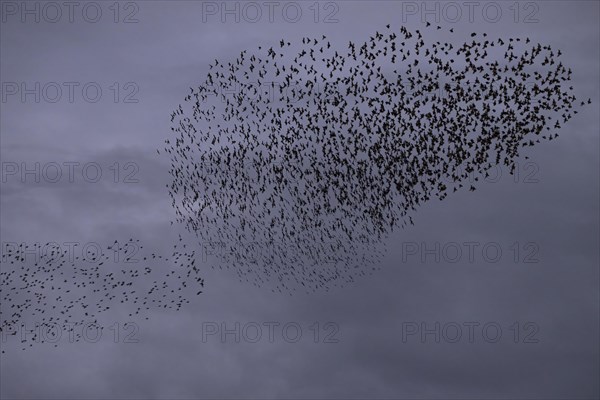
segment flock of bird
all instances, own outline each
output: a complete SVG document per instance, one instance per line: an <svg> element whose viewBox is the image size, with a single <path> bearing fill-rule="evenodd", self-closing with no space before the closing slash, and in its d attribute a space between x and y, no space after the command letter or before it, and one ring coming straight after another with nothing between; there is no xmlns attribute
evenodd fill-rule
<svg viewBox="0 0 600 400"><path fill-rule="evenodd" d="M111 250L123 251L128 243L117 243L92 261L69 259L64 252L50 252L33 261L26 257L33 249L25 245L3 254L0 276L0 331L14 333L21 322L34 320L44 328L59 324L66 332L91 321L102 324L98 317L114 308L132 318L146 316L150 309L178 310L202 291L201 265L208 256L214 268L235 269L240 279L258 286L271 285L274 292L329 290L333 286L343 286L376 270L385 250L384 239L395 229L413 223L412 215L419 205L435 197L441 200L461 188L476 190L465 180L475 174L482 178L490 168L503 164L513 171L523 149L557 137L557 130L577 113L578 104L569 83L573 71L560 61L561 51L523 38L495 38L473 32L463 44L428 40L426 32L387 27L362 43L350 42L342 49L324 37L304 38L293 44L283 39L270 48L260 46L253 54L244 49L236 60L212 63L205 81L186 96L184 102L171 114L172 132L163 151L170 157L172 182L167 185L177 221L193 234L198 247L187 253L181 237L168 258L152 253L135 264L111 262ZM40 340L36 336L22 342L23 350ZM428 23L426 30L442 30ZM451 28L443 37L449 39L454 32Z"/></svg>
<svg viewBox="0 0 600 400"><path fill-rule="evenodd" d="M177 221L201 241L220 248L213 259L217 266L236 269L240 279L260 286L270 281L278 291L317 290L353 281L356 276L372 273L384 251L382 240L395 228L413 224L412 214L420 204L434 197L441 199L463 187L474 190L476 186L465 183L468 176L484 177L489 169L504 163L512 172L523 148L556 139L558 129L576 114L576 99L568 82L573 72L560 61L562 53L548 45L533 44L529 38L494 38L473 32L463 44L428 40L427 32L442 30L427 23L426 31L387 27L362 43L349 42L343 50L323 37L306 37L294 44L284 39L270 46L258 46L257 52L242 51L235 60L211 63L205 82L191 90L171 116L173 138L167 139L163 151L170 157L172 182L168 186ZM448 40L455 31L451 29L442 31Z"/></svg>
<svg viewBox="0 0 600 400"><path fill-rule="evenodd" d="M195 251L188 252L180 235L179 243L174 245L171 257L164 257L155 253L145 253L138 240L130 239L123 243L113 242L100 255L92 252L77 257L70 249L38 244L32 245L22 244L15 248L7 246L2 252L2 269L0 273L0 332L3 336L3 342L12 336L26 349L44 341L56 342L55 347L68 340L75 342L83 341L83 327L93 326L100 330L112 323L101 318L112 310L131 321L137 318L147 318L152 310L179 310L184 305L189 303L192 296L202 294L204 283ZM60 338L53 338L58 332L62 333ZM119 258L115 260L115 254L121 254Z"/></svg>

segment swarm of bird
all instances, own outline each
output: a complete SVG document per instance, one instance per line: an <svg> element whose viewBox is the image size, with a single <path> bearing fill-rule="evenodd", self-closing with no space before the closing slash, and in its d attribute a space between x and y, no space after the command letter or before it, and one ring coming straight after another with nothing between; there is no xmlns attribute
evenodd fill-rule
<svg viewBox="0 0 600 400"><path fill-rule="evenodd" d="M120 243L116 241L99 254L94 251L77 257L67 248L54 247L49 244L23 244L2 249L2 268L0 272L0 331L4 339L12 336L25 349L48 340L53 343L52 335L61 332L64 336L55 346L68 340L78 342L82 340L82 326L94 326L101 330L115 322L101 318L112 310L132 322L141 318L147 318L150 312L158 310L180 310L192 297L203 292L204 280L201 276L198 258L194 251L186 251L181 235L169 258L155 253L146 253L139 241L132 238ZM33 332L25 335L25 330ZM116 254L122 255L117 260Z"/></svg>
<svg viewBox="0 0 600 400"><path fill-rule="evenodd" d="M163 150L170 158L171 185L167 185L178 223L197 236L203 247L211 249L215 266L235 269L240 279L257 285L274 284L273 291L314 290L345 284L376 269L383 252L383 240L394 230L414 223L412 217L419 205L435 197L441 200L464 187L472 191L477 188L465 180L470 176L484 177L490 168L503 164L513 172L523 149L558 137L557 130L577 113L573 88L567 85L573 71L560 61L561 51L525 38L492 38L485 34L472 33L462 44L427 39L429 33L388 26L362 43L351 42L341 47L324 36L303 38L293 43L283 40L253 51L243 50L235 60L211 62L207 76L171 114L171 138L167 139ZM451 28L443 38L451 39L455 32ZM425 30L441 30L430 25Z"/></svg>
<svg viewBox="0 0 600 400"><path fill-rule="evenodd" d="M323 36L290 42L283 40L250 53L245 49L234 61L212 63L206 78L171 115L172 133L163 151L170 157L171 184L167 185L177 221L194 234L199 247L187 252L180 236L170 258L151 253L135 264L111 262L112 250L123 251L128 243L114 243L107 254L93 256L93 264L58 250L32 260L26 255L39 250L27 245L3 253L0 274L0 332L16 335L21 324L30 322L50 329L58 324L67 333L91 322L103 327L101 317L116 309L132 318L147 317L150 310L178 310L203 291L199 265L209 258L214 268L235 269L240 280L259 286L269 284L276 292L315 291L348 284L376 270L385 250L384 240L394 229L413 224L412 215L422 203L463 189L476 190L466 179L487 176L488 170L503 164L513 172L522 151L543 141L557 139L559 129L578 112L575 108L592 102L577 102L569 82L573 71L560 61L561 51L520 38L493 38L473 32L463 44L452 43L453 28L446 32L445 41L427 40L427 33L388 26L362 43L349 42L343 49ZM19 337L23 350L39 342L39 337Z"/></svg>

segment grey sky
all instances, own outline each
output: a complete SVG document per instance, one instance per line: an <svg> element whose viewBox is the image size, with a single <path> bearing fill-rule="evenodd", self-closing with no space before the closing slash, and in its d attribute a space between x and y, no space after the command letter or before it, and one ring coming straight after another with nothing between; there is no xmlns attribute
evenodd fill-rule
<svg viewBox="0 0 600 400"><path fill-rule="evenodd" d="M536 147L530 152L534 167L522 165L519 177L510 177L505 169L498 183L482 183L476 192L463 192L423 205L415 215L415 226L399 231L386 241L389 252L379 271L347 288L311 295L283 295L239 282L234 271L214 270L202 263L206 291L180 312L154 312L149 320L136 320L138 343L113 343L111 331L95 343L69 343L65 337L57 348L41 344L23 352L13 336L0 346L8 351L0 357L0 398L470 398L598 398L599 394L599 125L599 2L587 1L520 2L517 24L512 2L499 2L502 15L497 23L487 22L480 11L492 2L479 2L470 23L467 8L455 24L441 18L439 25L453 28L467 40L470 32L482 31L493 37L525 36L563 51L563 62L573 69L573 84L577 97L594 101L561 129L559 139ZM344 50L349 40L364 41L387 24L422 29L420 14L405 13L422 2L360 1L319 3L319 23L314 23L314 2L296 2L303 15L296 24L286 21L280 10L289 2L280 2L271 24L266 6L259 22L220 20L220 15L202 15L216 2L186 1L138 1L127 7L121 1L119 20L135 10L136 24L114 23L111 2L97 2L104 13L98 23L85 22L78 7L70 24L65 13L58 23L20 21L21 1L16 15L2 13L0 70L3 93L8 82L45 85L55 81L64 87L62 98L55 103L12 94L0 103L1 157L2 163L97 162L104 174L98 183L90 183L77 173L72 184L64 178L58 183L25 181L11 175L1 185L1 242L96 242L109 245L115 238L139 238L147 251L168 252L179 231L169 223L174 218L165 184L169 183L167 160L155 153L169 134L169 115L195 85L201 84L213 59L234 60L242 50L323 33ZM436 321L461 325L463 335L457 343L418 334L402 338L410 322L434 327ZM253 344L244 334L238 344L233 336L203 335L212 323L233 328L238 321L253 336L249 322L262 326L262 338ZM450 251L449 243L458 244L463 252L456 263L440 250L440 262L430 255L421 260L421 247L435 248L437 242ZM85 102L80 88L93 81L103 89L98 103ZM486 341L480 330L487 323L500 325L503 333L496 344ZM280 331L283 325L292 322L301 326L302 335L295 344ZM126 162L136 163L138 183L123 183ZM130 319L116 309L108 318L122 327ZM502 249L502 258L494 263L482 247ZM70 104L64 82L78 82ZM471 263L464 242L477 242ZM268 340L268 322L277 322L272 343ZM115 184L110 166L119 163L119 182ZM472 344L465 323L476 322ZM125 96L136 91L137 103L124 103ZM524 337L535 330L536 343L524 343ZM521 22L532 11L537 23ZM335 10L335 24L322 21ZM118 102L114 103L115 81L119 89ZM515 344L515 322L519 322L519 336ZM406 253L416 245L418 254Z"/></svg>

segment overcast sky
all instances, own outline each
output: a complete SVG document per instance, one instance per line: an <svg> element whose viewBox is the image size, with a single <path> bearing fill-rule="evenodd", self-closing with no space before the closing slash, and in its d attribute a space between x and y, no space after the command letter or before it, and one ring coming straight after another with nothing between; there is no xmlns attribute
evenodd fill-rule
<svg viewBox="0 0 600 400"><path fill-rule="evenodd" d="M185 1L98 2L73 6L71 23L67 5L26 2L34 14L23 14L21 2L2 1L0 33L2 98L0 120L3 175L0 198L2 243L68 242L109 244L116 239L138 238L147 252L167 252L182 228L170 225L174 215L165 185L169 183L168 160L155 154L170 132L170 113L194 87L203 82L214 59L232 61L244 50L323 34L344 51L349 40L362 42L387 25L423 28L421 11L435 10L425 15L432 23L454 28L460 40L476 30L494 37L521 36L562 49L564 64L572 68L575 96L593 101L561 129L557 140L540 144L530 152L532 164L520 163L518 177L501 168L498 181L483 183L476 192L461 192L423 205L414 216L415 225L395 233L385 243L389 250L378 271L346 288L323 293L285 295L239 282L236 273L201 265L206 290L179 312L153 312L148 320L135 320L138 331L124 329L129 317L116 309L109 318L122 329L116 344L110 330L96 343L71 343L64 337L57 348L43 343L23 352L14 336L0 344L6 351L0 359L0 397L11 398L367 398L599 398L599 111L599 3L595 1L479 2L471 7L462 3L367 1L253 3ZM32 169L37 161L50 175L52 162L63 166L63 177L56 184L42 174L40 182L20 179L22 165ZM94 184L92 168L84 180L81 168L89 162L101 167L102 177ZM67 162L75 162L73 183L68 180ZM7 162L20 168L16 175L6 175ZM421 336L423 328L435 331L438 322L439 343L433 333ZM235 331L238 323L240 342L221 328ZM254 341L258 325L263 336ZM454 340L457 325L463 335ZM221 15L223 6L234 12ZM102 95L93 102L98 86Z"/></svg>

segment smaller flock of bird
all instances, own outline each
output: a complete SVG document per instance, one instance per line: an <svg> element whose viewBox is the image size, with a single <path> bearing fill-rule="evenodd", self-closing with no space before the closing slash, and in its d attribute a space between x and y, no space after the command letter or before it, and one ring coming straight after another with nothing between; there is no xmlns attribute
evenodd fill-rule
<svg viewBox="0 0 600 400"><path fill-rule="evenodd" d="M130 239L120 243L116 241L107 247L105 252L74 257L68 249L54 248L39 244L33 245L21 244L17 248L9 247L3 251L0 275L0 334L13 336L20 341L23 350L52 336L42 334L42 329L55 333L57 328L77 342L82 339L82 327L93 323L100 329L104 328L101 316L115 310L119 316L125 315L132 321L138 318L147 318L150 310L180 310L183 305L190 303L191 297L202 293L204 284L198 259L194 251L187 252L181 236L170 257L164 257L155 253L146 254L138 240ZM33 329L36 333L29 335L21 335L23 329ZM143 251L133 257L131 250L135 248ZM115 253L126 256L115 263Z"/></svg>

